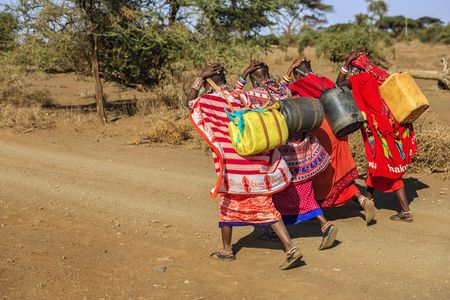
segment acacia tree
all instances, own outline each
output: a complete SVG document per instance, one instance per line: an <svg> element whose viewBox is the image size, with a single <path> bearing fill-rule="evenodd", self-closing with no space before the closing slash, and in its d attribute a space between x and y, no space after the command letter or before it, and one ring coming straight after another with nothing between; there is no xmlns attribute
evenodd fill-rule
<svg viewBox="0 0 450 300"><path fill-rule="evenodd" d="M105 98L99 72L99 59L98 61L99 46L98 37L101 32L102 28L105 24L106 14L102 1L96 0L76 0L76 2L79 7L83 17L87 24L87 35L89 39L90 47L90 55L92 71L95 87L96 102L97 112L100 120L103 124L107 124L107 118L105 110Z"/></svg>
<svg viewBox="0 0 450 300"><path fill-rule="evenodd" d="M293 35L298 34L303 25L314 25L326 22L325 13L333 10L333 6L323 3L323 0L282 0L277 2L275 8L273 9L272 16L275 21L275 26L274 27L278 34L284 34L288 40L291 40Z"/></svg>
<svg viewBox="0 0 450 300"><path fill-rule="evenodd" d="M365 0L368 4L367 9L369 13L369 16L373 23L374 24L376 24L380 22L386 14L388 10L388 6L386 2L383 0Z"/></svg>
<svg viewBox="0 0 450 300"><path fill-rule="evenodd" d="M10 13L6 12L0 12L0 51L7 51L11 49L14 45L16 36L16 30L18 30L18 22L16 18Z"/></svg>

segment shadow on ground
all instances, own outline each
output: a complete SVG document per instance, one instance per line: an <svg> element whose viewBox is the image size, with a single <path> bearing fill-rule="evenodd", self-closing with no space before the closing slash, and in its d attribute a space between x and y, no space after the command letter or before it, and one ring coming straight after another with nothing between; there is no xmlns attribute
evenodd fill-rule
<svg viewBox="0 0 450 300"><path fill-rule="evenodd" d="M251 233L238 240L233 246L233 252L237 253L243 248L283 249L282 244L271 231L269 226L265 227L255 227ZM365 226L364 215L361 207L358 202L353 200L340 207L334 208L324 209L325 216L330 221L340 219L357 218L361 218L361 226ZM291 238L312 237L322 237L319 223L316 219L312 219L293 226L288 226L288 230ZM393 193L381 193L376 191L374 195L375 203L377 209L387 209L396 211L399 207L397 202ZM410 203L414 201L418 196L417 191L423 189L430 187L416 178L410 177L404 179L407 196ZM366 193L366 188L356 183L356 185L362 193ZM343 242L336 240L333 248ZM371 225L376 224L375 220Z"/></svg>

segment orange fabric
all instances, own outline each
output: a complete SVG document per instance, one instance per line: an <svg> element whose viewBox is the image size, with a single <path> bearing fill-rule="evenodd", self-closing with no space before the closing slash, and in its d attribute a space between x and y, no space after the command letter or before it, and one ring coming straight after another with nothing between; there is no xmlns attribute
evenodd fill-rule
<svg viewBox="0 0 450 300"><path fill-rule="evenodd" d="M271 196L266 195L258 196L239 195L221 194L220 199L220 219L219 226L234 226L257 225L266 225L278 222L282 217L275 207Z"/></svg>
<svg viewBox="0 0 450 300"><path fill-rule="evenodd" d="M322 207L333 207L340 206L352 199L359 190L353 184L358 175L348 142L346 137L342 138L337 138L334 134L327 118L325 118L320 128L316 129L312 133L318 138L320 143L331 156L331 162L327 169L313 178L313 185L316 199Z"/></svg>

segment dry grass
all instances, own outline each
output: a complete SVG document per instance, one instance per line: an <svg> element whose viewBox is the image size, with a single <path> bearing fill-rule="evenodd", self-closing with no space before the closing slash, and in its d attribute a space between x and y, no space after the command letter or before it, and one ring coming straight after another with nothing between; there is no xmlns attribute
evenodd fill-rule
<svg viewBox="0 0 450 300"><path fill-rule="evenodd" d="M358 171L359 174L366 174L367 172L367 164L364 145L363 142L361 135L359 131L356 132L349 136L349 142L354 160L356 164Z"/></svg>
<svg viewBox="0 0 450 300"><path fill-rule="evenodd" d="M28 107L18 107L10 104L0 105L0 126L5 127L12 128L16 132L29 132L35 129L46 129L50 128L53 124L48 115L39 105L32 105Z"/></svg>
<svg viewBox="0 0 450 300"><path fill-rule="evenodd" d="M411 165L409 166L408 173L424 174L437 173L442 173L446 179L450 174L450 126L439 120L436 116L427 113L415 122L415 134L418 150L414 157ZM349 140L353 156L360 174L365 174L367 171L367 165L364 147L360 134L358 132L350 136Z"/></svg>
<svg viewBox="0 0 450 300"><path fill-rule="evenodd" d="M445 177L448 177L450 173L450 126L445 123L432 114L425 114L415 125L415 132L418 150L408 171L415 173L443 173Z"/></svg>
<svg viewBox="0 0 450 300"><path fill-rule="evenodd" d="M177 76L177 79L173 78L169 78L163 81L156 86L147 91L147 97L144 99L138 99L137 104L137 113L145 116L154 114L154 112L160 109L164 110L168 108L174 110L181 109L186 106L186 97L194 78L196 77L196 72L193 71L189 72L185 72Z"/></svg>
<svg viewBox="0 0 450 300"><path fill-rule="evenodd" d="M3 71L0 75L0 127L6 127L11 128L17 132L28 132L35 129L45 129L50 128L52 124L46 111L42 107L43 103L50 101L47 91L37 91L29 92L23 81L24 71L16 67L5 65Z"/></svg>
<svg viewBox="0 0 450 300"><path fill-rule="evenodd" d="M158 143L172 145L178 145L185 144L192 149L197 149L205 151L209 151L209 146L194 129L188 117L188 111L180 109L176 110L165 107L160 107L152 110L147 116L148 121L145 122L150 125L148 129L140 133L129 141L129 145L136 145Z"/></svg>

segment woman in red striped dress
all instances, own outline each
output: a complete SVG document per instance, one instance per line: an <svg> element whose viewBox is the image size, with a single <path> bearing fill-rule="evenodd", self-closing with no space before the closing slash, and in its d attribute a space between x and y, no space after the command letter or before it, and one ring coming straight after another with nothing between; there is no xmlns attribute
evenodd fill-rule
<svg viewBox="0 0 450 300"><path fill-rule="evenodd" d="M284 189L289 185L291 178L288 167L278 150L267 151L258 155L242 157L233 148L229 137L228 128L229 121L225 109L240 109L244 107L243 101L248 101L244 98L238 99L232 95L230 90L227 86L223 68L220 64L212 64L205 69L196 80L188 97L188 101L191 108L190 118L194 127L211 147L218 178L215 186L211 192L212 199L220 194L220 220L219 225L221 229L223 249L211 253L209 257L221 260L235 260L235 255L232 249L232 226L253 226L270 225L281 241L285 249L286 257L280 268L284 270L298 266L301 262L302 255L298 249L294 247L280 214L276 209L272 201L273 194ZM199 91L204 85L206 92L203 96L197 98ZM212 90L210 84L204 81L209 77L216 88Z"/></svg>

